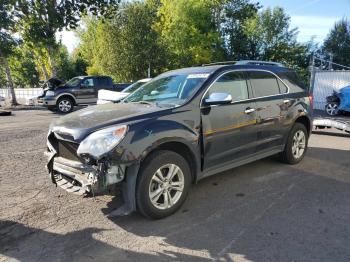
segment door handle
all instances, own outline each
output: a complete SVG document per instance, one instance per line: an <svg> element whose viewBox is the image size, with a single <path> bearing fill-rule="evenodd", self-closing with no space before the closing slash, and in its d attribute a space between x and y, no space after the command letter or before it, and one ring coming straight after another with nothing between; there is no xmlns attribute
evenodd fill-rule
<svg viewBox="0 0 350 262"><path fill-rule="evenodd" d="M283 100L283 103L286 104L291 102L288 98L287 100Z"/></svg>
<svg viewBox="0 0 350 262"><path fill-rule="evenodd" d="M250 107L246 108L245 112L244 110L245 114L249 114L254 112L257 110L253 108L248 108Z"/></svg>

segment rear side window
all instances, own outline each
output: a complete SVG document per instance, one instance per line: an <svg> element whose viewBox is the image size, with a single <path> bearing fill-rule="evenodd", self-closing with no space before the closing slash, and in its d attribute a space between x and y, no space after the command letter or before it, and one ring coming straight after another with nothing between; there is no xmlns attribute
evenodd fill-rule
<svg viewBox="0 0 350 262"><path fill-rule="evenodd" d="M227 93L231 95L232 97L232 101L237 101L244 100L249 98L248 91L247 83L245 75L243 72L230 72L221 76L210 88L206 96L208 98L210 94L215 93Z"/></svg>
<svg viewBox="0 0 350 262"><path fill-rule="evenodd" d="M99 86L107 87L111 85L110 84L109 78L104 77L101 77L97 78L98 83L96 84Z"/></svg>
<svg viewBox="0 0 350 262"><path fill-rule="evenodd" d="M267 96L276 95L280 94L280 90L278 82L276 77L272 74L268 72L262 71L251 71L253 72L249 72L249 76L254 92L254 97L262 97ZM282 93L286 93L283 90Z"/></svg>

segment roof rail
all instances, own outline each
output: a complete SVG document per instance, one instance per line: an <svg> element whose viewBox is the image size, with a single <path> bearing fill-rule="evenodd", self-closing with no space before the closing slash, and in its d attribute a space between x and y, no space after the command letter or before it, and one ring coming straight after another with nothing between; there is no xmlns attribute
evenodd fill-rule
<svg viewBox="0 0 350 262"><path fill-rule="evenodd" d="M284 67L284 65L280 63L276 62L267 61L251 60L242 60L238 61L231 61L215 62L206 64L202 64L202 66L220 65L228 65L232 64L237 65L260 65L275 66Z"/></svg>
<svg viewBox="0 0 350 262"><path fill-rule="evenodd" d="M202 64L202 66L206 66L217 65L224 65L228 64L227 65L231 64L235 64L238 62L236 61L224 61L220 62L215 62L206 64Z"/></svg>
<svg viewBox="0 0 350 262"><path fill-rule="evenodd" d="M249 64L254 65L260 65L275 66L284 67L283 64L276 62L268 61L252 60L241 60L237 62L236 65L245 65Z"/></svg>

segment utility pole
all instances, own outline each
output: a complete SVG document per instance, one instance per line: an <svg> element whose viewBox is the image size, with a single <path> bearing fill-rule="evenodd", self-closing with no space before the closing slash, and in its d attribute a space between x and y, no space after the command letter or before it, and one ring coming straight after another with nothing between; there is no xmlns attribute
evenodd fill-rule
<svg viewBox="0 0 350 262"><path fill-rule="evenodd" d="M333 66L332 68L333 62L333 55L334 54L330 53L330 59L329 66L329 70L333 70Z"/></svg>
<svg viewBox="0 0 350 262"><path fill-rule="evenodd" d="M151 78L151 64L149 61L148 72L148 78Z"/></svg>

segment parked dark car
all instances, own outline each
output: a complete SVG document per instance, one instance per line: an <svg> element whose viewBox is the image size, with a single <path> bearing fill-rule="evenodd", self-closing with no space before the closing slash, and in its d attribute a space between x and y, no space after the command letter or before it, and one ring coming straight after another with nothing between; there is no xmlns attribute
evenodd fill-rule
<svg viewBox="0 0 350 262"><path fill-rule="evenodd" d="M307 90L299 81L295 72L278 64L268 62L240 61L233 65L213 65L175 70L159 75L117 104L110 103L87 108L60 118L51 125L48 136L48 169L53 182L70 192L80 194L102 191L112 184L122 183L123 197L128 211L137 210L146 217L161 218L174 213L184 202L191 185L205 177L276 154L287 164L296 164L302 160L306 152L311 129L311 108L312 98Z"/></svg>
<svg viewBox="0 0 350 262"><path fill-rule="evenodd" d="M73 111L74 106L82 104L95 104L97 100L98 92L101 89L113 90L115 91L120 90L113 83L112 79L107 76L81 76L73 78L64 84L60 80L56 79L50 81L45 87L44 92L42 96L38 97L37 101L39 105L47 106L51 110L57 110L62 113L68 113Z"/></svg>

